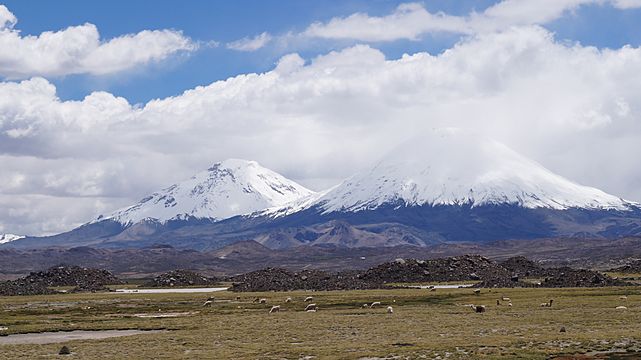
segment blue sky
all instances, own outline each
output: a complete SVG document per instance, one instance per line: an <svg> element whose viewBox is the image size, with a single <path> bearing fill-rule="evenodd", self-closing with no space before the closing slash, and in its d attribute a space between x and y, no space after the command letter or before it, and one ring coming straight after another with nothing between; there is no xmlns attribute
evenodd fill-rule
<svg viewBox="0 0 641 360"><path fill-rule="evenodd" d="M135 202L153 192L187 178L219 161L233 157L254 160L313 190L324 190L358 171L367 169L396 147L435 128L452 127L464 128L498 141L568 179L641 203L641 158L629 156L641 153L641 0L541 0L463 1L441 0L414 2L374 0L316 1L73 1L9 1L0 3L0 233L47 235L64 231Z"/></svg>
<svg viewBox="0 0 641 360"><path fill-rule="evenodd" d="M203 47L194 53L175 57L158 65L153 65L127 72L107 76L71 75L49 78L57 87L58 95L63 99L81 99L93 90L104 90L126 98L133 103L143 103L151 99L177 95L188 89L239 74L271 70L282 55L290 51L298 52L306 59L354 44L364 42L355 40L331 42L321 41L290 49L277 49L269 47L253 52L240 52L227 49L224 44L245 37L250 37L265 31L276 35L294 31L302 31L311 23L317 21L325 22L334 17L363 12L373 16L381 16L391 12L404 1L370 0L337 0L320 2L293 0L271 1L195 1L179 4L171 0L147 1L113 1L109 2L70 0L60 3L48 1L37 2L20 0L3 2L19 19L16 27L25 35L37 35L44 31L54 31L88 22L97 25L103 40L148 29L176 29L195 40L204 42L215 41L223 44L215 47ZM641 10L622 10L605 6L592 5L582 7L545 26L556 33L558 38L601 47L619 47L626 44L638 46L641 41ZM424 35L422 39L372 43L389 58L397 58L403 54L424 51L438 53L452 46L462 35L441 33ZM464 15L472 11L482 11L498 1L462 1L438 0L422 2L431 13L440 11L455 15Z"/></svg>

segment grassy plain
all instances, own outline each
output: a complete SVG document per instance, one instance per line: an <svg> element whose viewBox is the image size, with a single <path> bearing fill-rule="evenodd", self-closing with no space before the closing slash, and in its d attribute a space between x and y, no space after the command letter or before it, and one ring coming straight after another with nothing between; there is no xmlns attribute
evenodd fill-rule
<svg viewBox="0 0 641 360"><path fill-rule="evenodd" d="M18 297L0 297L0 325L9 328L0 334L52 331L118 329L167 329L165 332L97 340L78 340L65 343L73 353L69 358L84 359L192 359L357 359L361 358L520 359L548 359L551 355L584 353L591 356L610 351L630 354L641 349L641 287L621 288L571 289L484 289L480 295L474 295L471 289L408 289L353 291L267 293L214 292L216 300L212 308L201 306L210 294L122 294L108 293ZM38 345L0 345L0 359L65 358L56 354L63 343ZM303 312L305 296L312 296L320 309L316 314ZM467 304L487 305L486 313L474 313ZM382 306L374 309L362 308L362 304L380 300ZM281 313L267 314L271 305L282 305ZM504 296L511 298L512 308L503 301L497 307L496 300ZM181 313L174 317L139 317L168 314ZM267 298L267 304L253 303L254 298ZM539 307L550 299L554 299L553 307ZM386 312L388 304L394 308L393 315ZM285 304L286 297L292 297L294 301ZM615 309L621 305L628 309Z"/></svg>

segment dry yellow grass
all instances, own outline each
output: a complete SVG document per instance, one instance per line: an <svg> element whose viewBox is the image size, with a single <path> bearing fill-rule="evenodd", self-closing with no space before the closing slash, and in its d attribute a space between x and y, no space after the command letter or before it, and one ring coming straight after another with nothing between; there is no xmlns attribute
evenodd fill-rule
<svg viewBox="0 0 641 360"><path fill-rule="evenodd" d="M551 354L614 350L631 351L641 348L641 287L626 288L576 289L505 289L483 290L480 295L474 295L471 289L440 289L434 292L415 289L331 292L245 293L218 292L214 294L216 302L212 308L201 307L208 294L73 294L25 297L0 297L0 326L8 326L4 334L60 330L89 329L169 329L165 332L99 340L82 340L65 343L74 354L73 358L90 359L120 358L141 359L172 359L191 358L214 359L355 359L367 357L433 358L468 359L545 359ZM41 345L0 345L0 358L27 359L55 357L62 344ZM315 313L302 312L305 297L311 295L321 309ZM134 314L161 314L170 312L195 313L166 318L140 318ZM486 304L487 312L478 315L463 304ZM362 304L381 300L382 307L364 310ZM506 301L496 307L496 300L504 296L510 297L514 306L508 307ZM267 314L271 305L282 305L281 313ZM255 297L268 298L267 304L252 303ZM540 304L554 298L552 308L541 308ZM387 305L394 306L394 314L386 314ZM293 297L293 303L284 303L287 297ZM619 305L627 306L626 310L614 309ZM563 325L567 332L558 332Z"/></svg>

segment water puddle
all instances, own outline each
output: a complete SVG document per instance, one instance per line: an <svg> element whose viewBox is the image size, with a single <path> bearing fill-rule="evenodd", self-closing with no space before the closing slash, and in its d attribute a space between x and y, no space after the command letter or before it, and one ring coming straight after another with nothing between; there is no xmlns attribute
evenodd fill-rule
<svg viewBox="0 0 641 360"><path fill-rule="evenodd" d="M641 352L625 352L607 351L602 352L590 352L583 354L564 355L560 355L550 358L556 360L630 360L634 359L636 360L641 359Z"/></svg>
<svg viewBox="0 0 641 360"><path fill-rule="evenodd" d="M16 334L5 336L0 336L0 345L38 344L42 344L59 343L77 340L85 340L104 339L108 338L146 334L152 334L167 331L165 330L103 330L93 331L78 330L74 331L46 332L38 333Z"/></svg>
<svg viewBox="0 0 641 360"><path fill-rule="evenodd" d="M144 318L168 318L177 317L188 316L193 315L199 313L197 312L175 312L171 313L163 313L159 314L153 313L145 313L133 314L133 317Z"/></svg>
<svg viewBox="0 0 641 360"><path fill-rule="evenodd" d="M464 288L468 288L472 287L472 284L454 284L448 285L450 284L446 285L427 285L413 286L409 286L409 288L430 289L430 288L441 289L451 289Z"/></svg>
<svg viewBox="0 0 641 360"><path fill-rule="evenodd" d="M217 288L168 288L146 289L116 289L114 293L140 293L144 294L165 293L204 293L211 292L224 291L228 289L227 287L219 287Z"/></svg>

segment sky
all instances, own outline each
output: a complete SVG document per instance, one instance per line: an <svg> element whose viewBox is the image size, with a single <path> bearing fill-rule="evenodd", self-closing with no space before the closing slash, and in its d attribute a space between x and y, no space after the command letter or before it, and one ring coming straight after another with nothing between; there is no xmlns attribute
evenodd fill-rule
<svg viewBox="0 0 641 360"><path fill-rule="evenodd" d="M0 2L0 233L36 235L60 233L134 202L152 192L186 178L226 158L252 159L314 190L322 190L371 165L395 147L422 132L441 127L462 127L492 137L568 179L635 201L641 201L641 0L383 1L252 1L179 3L175 1L66 1L62 3L23 0Z"/></svg>

